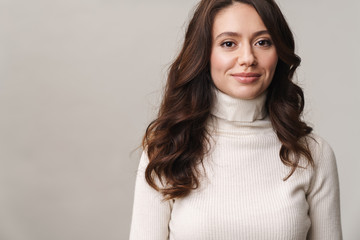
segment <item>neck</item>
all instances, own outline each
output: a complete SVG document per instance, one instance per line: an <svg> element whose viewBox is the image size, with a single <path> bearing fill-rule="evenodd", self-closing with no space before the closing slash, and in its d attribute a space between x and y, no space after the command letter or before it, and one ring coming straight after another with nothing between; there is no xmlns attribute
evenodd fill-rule
<svg viewBox="0 0 360 240"><path fill-rule="evenodd" d="M264 119L266 115L265 103L266 99L266 91L257 97L253 99L248 100L235 98L228 95L216 89L216 97L214 107L212 111L212 115L225 120L239 122L249 123L258 120Z"/></svg>
<svg viewBox="0 0 360 240"><path fill-rule="evenodd" d="M220 130L241 131L267 128L271 128L271 123L267 117L267 113L266 109L265 104L267 93L265 92L253 99L248 100L235 98L228 95L216 89L215 92L215 101L211 113L216 121L215 122L215 129Z"/></svg>

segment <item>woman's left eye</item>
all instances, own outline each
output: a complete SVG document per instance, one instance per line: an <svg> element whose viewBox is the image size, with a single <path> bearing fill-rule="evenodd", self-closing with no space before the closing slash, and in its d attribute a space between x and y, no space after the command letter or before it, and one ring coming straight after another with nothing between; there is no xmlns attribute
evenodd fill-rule
<svg viewBox="0 0 360 240"><path fill-rule="evenodd" d="M272 42L269 40L261 40L257 42L256 45L263 46L267 47L272 45Z"/></svg>

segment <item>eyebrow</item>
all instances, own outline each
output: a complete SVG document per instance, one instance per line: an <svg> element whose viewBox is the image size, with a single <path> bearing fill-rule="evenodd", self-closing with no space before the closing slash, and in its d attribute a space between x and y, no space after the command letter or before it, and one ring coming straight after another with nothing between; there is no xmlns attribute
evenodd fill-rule
<svg viewBox="0 0 360 240"><path fill-rule="evenodd" d="M216 40L221 37L225 36L234 37L240 37L238 36L242 35L236 32L224 32L220 34L214 39ZM256 37L260 35L267 34L269 34L268 30L261 30L256 32L251 36Z"/></svg>

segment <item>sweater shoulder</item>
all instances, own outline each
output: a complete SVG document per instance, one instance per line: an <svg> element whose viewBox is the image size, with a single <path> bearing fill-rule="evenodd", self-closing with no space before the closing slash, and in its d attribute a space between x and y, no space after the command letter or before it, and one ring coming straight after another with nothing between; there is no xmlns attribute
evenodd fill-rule
<svg viewBox="0 0 360 240"><path fill-rule="evenodd" d="M311 133L308 137L308 145L312 155L314 162L312 183L309 190L313 189L316 184L322 183L325 181L338 182L337 161L333 150L329 143L323 138L316 134Z"/></svg>
<svg viewBox="0 0 360 240"><path fill-rule="evenodd" d="M335 161L335 155L333 150L330 144L322 137L315 133L310 133L306 140L312 155L315 165L320 164L324 164L323 160L324 161Z"/></svg>

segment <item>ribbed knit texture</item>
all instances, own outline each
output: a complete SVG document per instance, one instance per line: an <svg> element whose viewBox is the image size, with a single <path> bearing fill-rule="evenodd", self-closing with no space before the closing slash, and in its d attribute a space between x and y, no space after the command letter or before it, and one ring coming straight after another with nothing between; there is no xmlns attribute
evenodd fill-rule
<svg viewBox="0 0 360 240"><path fill-rule="evenodd" d="M339 187L336 163L332 149L323 139L313 134L309 141L316 167L306 166L306 161L302 160L301 165L307 168L299 168L287 181L283 181L291 169L281 162L279 155L281 144L273 130L264 108L266 93L253 100L245 100L235 99L217 90L217 98L209 124L212 141L211 151L204 159L205 172L201 178L201 184L199 188L193 191L185 198L162 202L162 195L148 185L144 178L144 172L149 160L144 152L141 158L137 175L130 238L132 240L234 240L238 239L251 240L303 240L307 239L316 240L337 240L342 239L340 218Z"/></svg>

